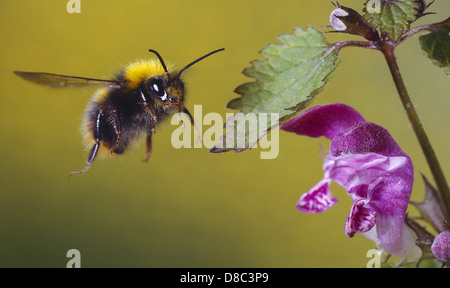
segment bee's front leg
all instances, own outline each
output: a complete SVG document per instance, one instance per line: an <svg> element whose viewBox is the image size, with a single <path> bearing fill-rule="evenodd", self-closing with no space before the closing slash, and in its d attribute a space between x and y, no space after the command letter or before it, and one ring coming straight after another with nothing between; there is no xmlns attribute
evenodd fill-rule
<svg viewBox="0 0 450 288"><path fill-rule="evenodd" d="M142 101L140 104L144 105L145 108L149 113L152 118L152 126L151 133L155 133L155 129L158 123L156 112L153 106L151 105L150 105L141 89L139 89L140 94Z"/></svg>
<svg viewBox="0 0 450 288"><path fill-rule="evenodd" d="M197 136L197 140L200 144L202 141L202 139L198 129L196 125L195 124L194 118L191 113L187 110L184 106L182 112L186 114L189 117L191 124L194 128L195 132Z"/></svg>
<svg viewBox="0 0 450 288"><path fill-rule="evenodd" d="M149 162L148 161L151 155L152 151L152 132L149 131L147 134L146 145L146 158L145 158L141 161L145 162Z"/></svg>

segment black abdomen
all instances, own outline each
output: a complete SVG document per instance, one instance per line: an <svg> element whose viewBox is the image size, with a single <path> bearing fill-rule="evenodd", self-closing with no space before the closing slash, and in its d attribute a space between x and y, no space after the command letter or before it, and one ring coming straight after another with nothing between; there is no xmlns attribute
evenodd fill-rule
<svg viewBox="0 0 450 288"><path fill-rule="evenodd" d="M128 91L121 89L110 89L108 90L99 90L90 103L86 112L86 121L87 137L90 142L94 141L98 137L101 144L106 148L117 154L122 154L126 149L130 143L144 133L151 133L152 119L146 111L144 106L140 103L139 95L134 91Z"/></svg>

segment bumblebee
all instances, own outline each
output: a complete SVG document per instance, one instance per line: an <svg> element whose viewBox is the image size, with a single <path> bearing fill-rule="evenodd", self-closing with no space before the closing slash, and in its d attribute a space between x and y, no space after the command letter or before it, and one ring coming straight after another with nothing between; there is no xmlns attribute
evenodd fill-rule
<svg viewBox="0 0 450 288"><path fill-rule="evenodd" d="M185 97L185 88L184 83L180 77L183 72L196 63L224 49L222 48L211 52L193 61L178 71L168 68L158 52L152 49L148 50L157 56L158 60L138 61L125 66L112 80L97 79L38 72L13 71L16 75L33 82L54 87L70 87L101 86L93 96L86 110L83 128L85 132L85 138L90 148L86 167L78 172L72 172L68 175L82 174L90 168L98 153L104 151L109 151L112 155L124 153L131 142L142 135L146 135L146 157L142 160L147 162L152 152L152 137L158 124L166 118L170 117L176 113L186 113L190 118L192 126L194 124L193 117L184 105Z"/></svg>

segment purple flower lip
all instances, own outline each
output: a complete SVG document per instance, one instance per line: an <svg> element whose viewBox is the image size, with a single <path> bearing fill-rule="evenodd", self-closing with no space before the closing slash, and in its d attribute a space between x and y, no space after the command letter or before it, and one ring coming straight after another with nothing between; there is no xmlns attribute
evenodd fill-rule
<svg viewBox="0 0 450 288"><path fill-rule="evenodd" d="M345 232L348 237L352 237L356 233L366 233L375 229L378 240L383 248L390 253L402 257L420 258L420 250L413 242L417 239L404 223L405 217L414 179L414 169L410 158L398 145L386 129L373 123L368 122L354 109L344 104L329 104L310 108L281 126L282 130L312 137L324 136L331 140L329 155L325 156L323 168L325 172L323 179L306 193L301 196L296 206L301 212L310 213L322 213L337 203L329 188L329 184L333 181L345 188L352 198L353 204L345 225Z"/></svg>

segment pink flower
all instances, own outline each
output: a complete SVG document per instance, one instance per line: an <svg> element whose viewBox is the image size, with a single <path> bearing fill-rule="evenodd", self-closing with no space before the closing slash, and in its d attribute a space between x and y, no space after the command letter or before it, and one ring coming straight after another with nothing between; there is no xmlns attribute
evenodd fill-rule
<svg viewBox="0 0 450 288"><path fill-rule="evenodd" d="M333 181L345 188L352 198L353 204L345 225L345 232L348 237L352 237L356 233L363 233L371 239L376 233L376 239L386 251L397 256L415 258L420 256L420 250L414 243L417 237L405 226L404 221L414 179L414 169L410 158L398 145L386 129L373 123L367 122L355 109L343 104L330 104L311 108L284 124L281 129L290 132L311 137L317 137L324 136L331 140L330 152L325 157L323 168L325 177L306 193L302 195L297 205L298 210L307 213L322 213L337 203L329 188L329 184Z"/></svg>

